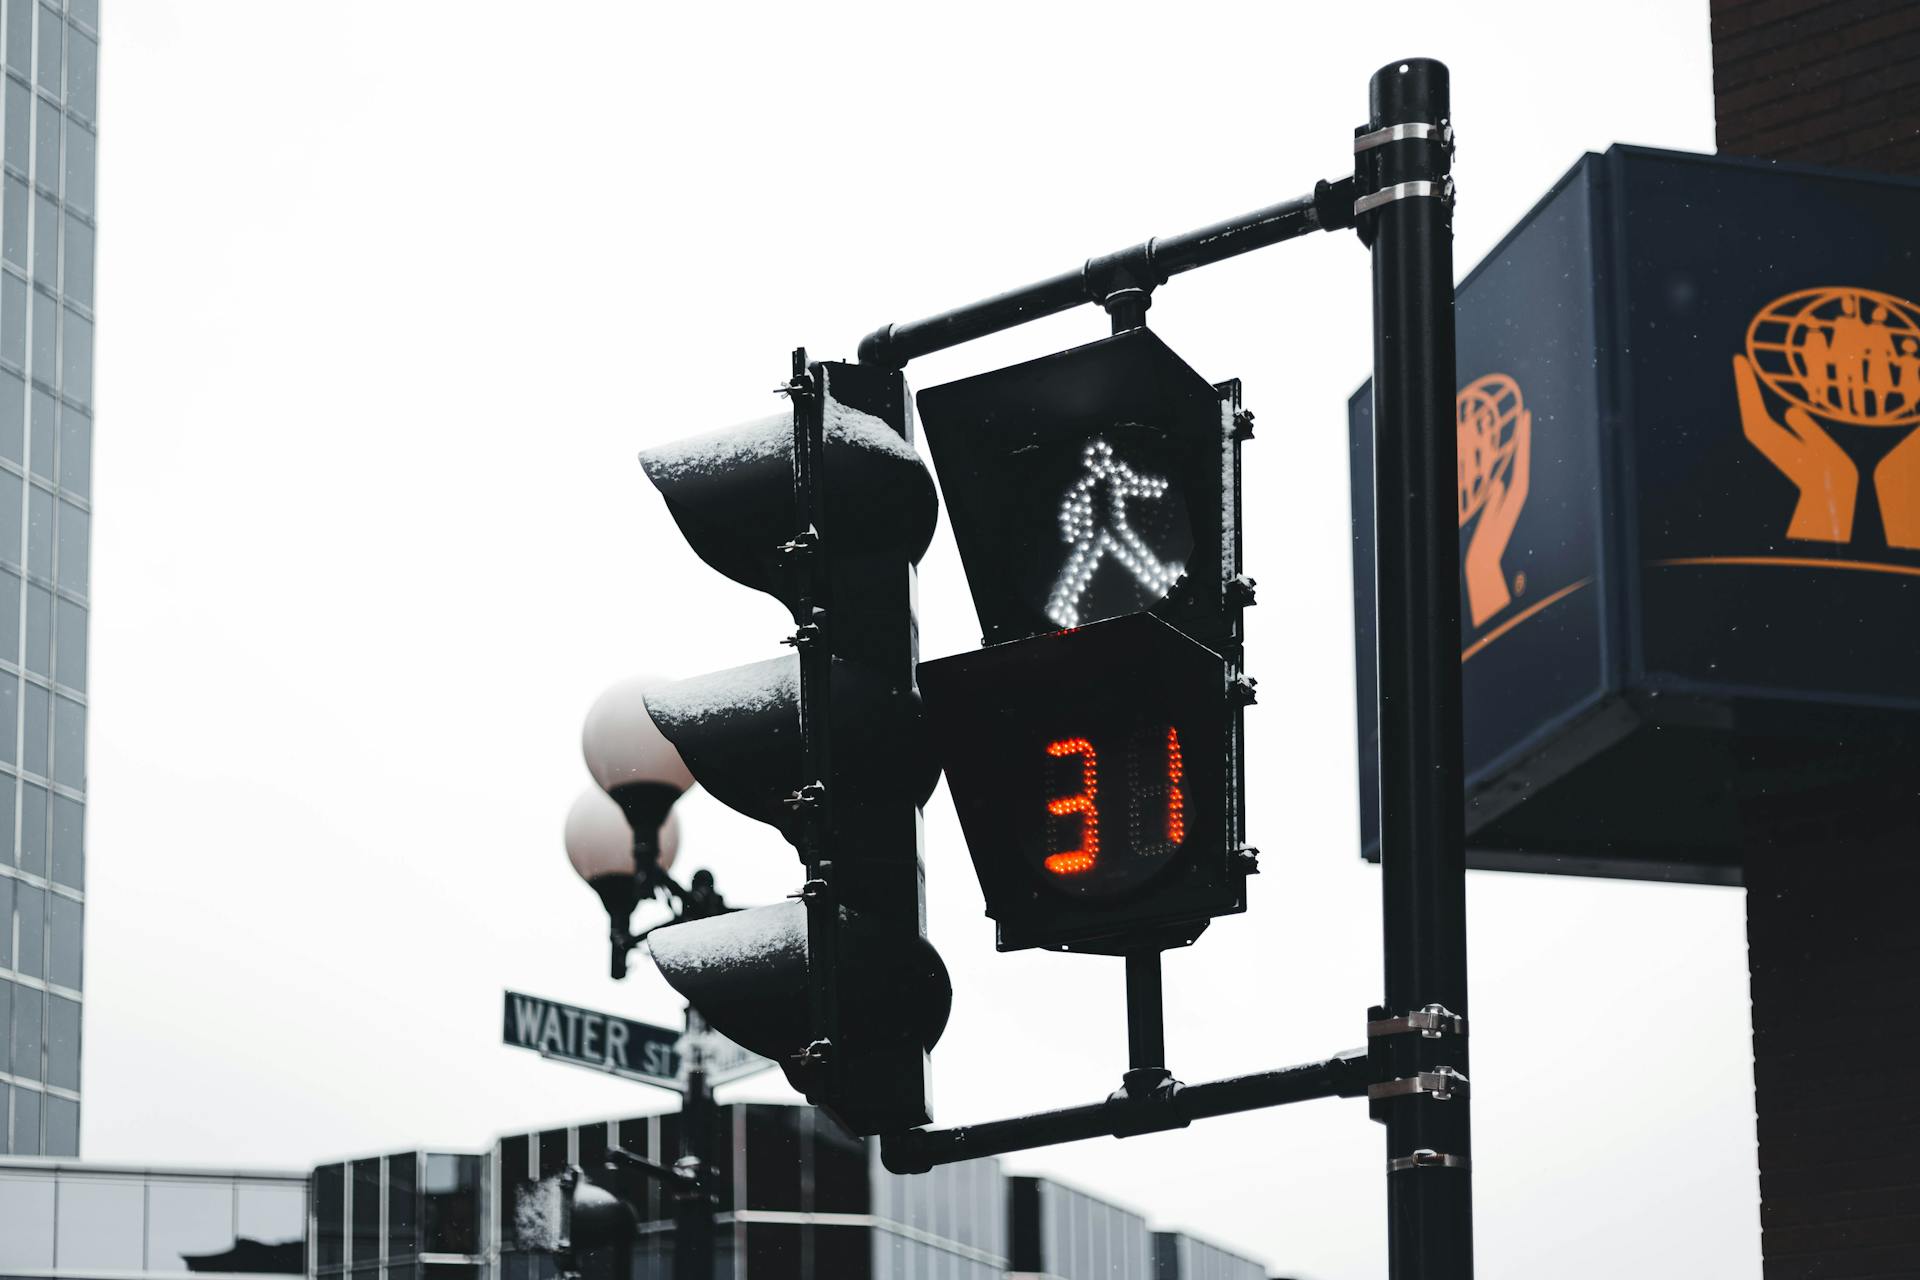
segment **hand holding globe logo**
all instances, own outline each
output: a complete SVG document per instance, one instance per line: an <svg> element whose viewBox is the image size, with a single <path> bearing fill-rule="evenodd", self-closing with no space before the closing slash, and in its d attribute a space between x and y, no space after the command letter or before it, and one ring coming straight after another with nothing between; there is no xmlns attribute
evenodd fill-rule
<svg viewBox="0 0 1920 1280"><path fill-rule="evenodd" d="M1529 492L1532 414L1523 407L1520 388L1513 378L1500 372L1481 377L1462 389L1456 397L1459 524L1462 529L1477 517L1478 522L1462 557L1469 617L1477 628L1512 602L1501 561Z"/></svg>
<svg viewBox="0 0 1920 1280"><path fill-rule="evenodd" d="M1920 306L1889 294L1857 288L1823 287L1790 292L1766 305L1750 323L1744 353L1733 358L1735 383L1745 437L1799 488L1799 499L1785 535L1791 539L1843 543L1851 541L1860 471L1846 450L1833 438L1828 424L1907 430L1907 436L1875 466L1873 479L1888 546L1920 550L1920 431L1912 430L1920 420ZM1762 386L1786 402L1782 421L1772 418Z"/></svg>

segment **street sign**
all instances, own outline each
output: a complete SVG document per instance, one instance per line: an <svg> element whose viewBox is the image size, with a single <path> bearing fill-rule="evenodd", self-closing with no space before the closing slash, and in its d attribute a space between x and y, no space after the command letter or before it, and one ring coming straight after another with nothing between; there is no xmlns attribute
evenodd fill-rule
<svg viewBox="0 0 1920 1280"><path fill-rule="evenodd" d="M505 992L503 1019L503 1042L510 1046L532 1050L548 1058L670 1088L677 1087L680 1031L510 991Z"/></svg>
<svg viewBox="0 0 1920 1280"><path fill-rule="evenodd" d="M699 1023L682 1031L507 990L503 1010L503 1042L509 1046L531 1050L546 1058L684 1093L688 1071L696 1061L707 1070L709 1087L756 1073L774 1064Z"/></svg>

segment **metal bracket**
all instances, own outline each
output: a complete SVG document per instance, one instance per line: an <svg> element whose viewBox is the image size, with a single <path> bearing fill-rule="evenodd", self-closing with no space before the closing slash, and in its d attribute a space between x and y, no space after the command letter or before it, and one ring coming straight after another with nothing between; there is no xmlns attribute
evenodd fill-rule
<svg viewBox="0 0 1920 1280"><path fill-rule="evenodd" d="M1454 183L1450 177L1440 181L1420 180L1398 183L1359 198L1355 203L1354 210L1356 217L1388 204L1407 198L1437 198L1451 207L1454 197Z"/></svg>
<svg viewBox="0 0 1920 1280"><path fill-rule="evenodd" d="M807 810L817 807L826 797L826 787L824 783L816 781L805 785L798 790L786 796L783 802L789 810Z"/></svg>
<svg viewBox="0 0 1920 1280"><path fill-rule="evenodd" d="M1437 1101L1446 1101L1456 1097L1464 1100L1469 1097L1469 1083L1468 1078L1449 1067L1441 1064L1430 1071L1424 1071L1408 1076L1376 1083L1368 1087L1367 1095L1370 1100L1429 1094Z"/></svg>
<svg viewBox="0 0 1920 1280"><path fill-rule="evenodd" d="M1449 1034L1461 1037L1467 1036L1467 1020L1436 1003L1426 1005L1420 1010L1400 1017L1375 1020L1368 1023L1369 1039L1418 1032L1423 1038L1437 1039Z"/></svg>
<svg viewBox="0 0 1920 1280"><path fill-rule="evenodd" d="M1420 1148L1406 1156L1391 1158L1388 1163L1389 1173L1421 1168L1444 1168L1466 1170L1470 1169L1471 1163L1469 1157L1440 1153L1430 1148Z"/></svg>
<svg viewBox="0 0 1920 1280"><path fill-rule="evenodd" d="M1353 149L1356 154L1372 148L1394 142L1408 140L1424 140L1437 142L1451 149L1454 144L1454 135L1450 124L1434 124L1422 122L1409 122L1390 126L1368 133L1356 136Z"/></svg>

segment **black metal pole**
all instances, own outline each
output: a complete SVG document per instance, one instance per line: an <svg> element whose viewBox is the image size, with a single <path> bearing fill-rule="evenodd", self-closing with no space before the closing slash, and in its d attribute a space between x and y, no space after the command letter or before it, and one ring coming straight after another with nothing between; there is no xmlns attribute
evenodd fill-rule
<svg viewBox="0 0 1920 1280"><path fill-rule="evenodd" d="M1448 71L1437 61L1415 59L1386 66L1371 79L1370 122L1357 140L1363 233L1372 247L1375 334L1374 406L1380 717L1381 850L1386 1002L1373 1028L1376 1059L1385 1081L1369 1092L1388 1133L1389 1276L1394 1280L1465 1280L1473 1274L1469 1106L1465 1089L1436 1090L1432 1073L1444 1066L1468 1075L1464 1032L1467 1007L1454 336ZM1461 1020L1395 1028L1395 1021L1437 1005Z"/></svg>
<svg viewBox="0 0 1920 1280"><path fill-rule="evenodd" d="M712 1160L709 1150L713 1113L706 1073L697 1062L688 1074L681 1112L681 1156L676 1167L682 1178L677 1187L675 1210L674 1280L714 1280L713 1204L710 1171ZM690 1031L701 1027L697 1014L688 1007L688 1026Z"/></svg>
<svg viewBox="0 0 1920 1280"><path fill-rule="evenodd" d="M1195 1120L1321 1098L1358 1096L1368 1087L1369 1067L1365 1052L1353 1051L1328 1060L1153 1093L1143 1098L1131 1098L1123 1092L1098 1103L948 1129L906 1131L882 1136L882 1161L890 1171L901 1174L921 1173L937 1165L1104 1136L1134 1136L1184 1127Z"/></svg>
<svg viewBox="0 0 1920 1280"><path fill-rule="evenodd" d="M1080 268L925 319L883 326L860 341L859 362L899 369L912 359L1085 304L1114 302L1115 332L1139 325L1153 289L1179 273L1316 231L1351 225L1351 188L1346 181L1321 184L1314 193L1174 236L1154 238L1123 250L1087 259Z"/></svg>

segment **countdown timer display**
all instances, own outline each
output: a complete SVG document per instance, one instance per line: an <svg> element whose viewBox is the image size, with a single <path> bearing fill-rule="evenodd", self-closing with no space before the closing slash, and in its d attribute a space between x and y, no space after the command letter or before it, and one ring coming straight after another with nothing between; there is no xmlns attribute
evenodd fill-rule
<svg viewBox="0 0 1920 1280"><path fill-rule="evenodd" d="M919 677L929 722L1002 950L1041 946L1104 952L1139 932L1196 922L1243 907L1243 882L1228 854L1238 832L1237 714L1227 699L1225 662L1215 654L1151 615L1139 614L922 664Z"/></svg>

